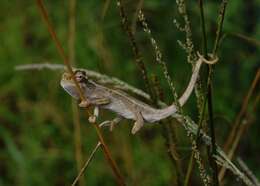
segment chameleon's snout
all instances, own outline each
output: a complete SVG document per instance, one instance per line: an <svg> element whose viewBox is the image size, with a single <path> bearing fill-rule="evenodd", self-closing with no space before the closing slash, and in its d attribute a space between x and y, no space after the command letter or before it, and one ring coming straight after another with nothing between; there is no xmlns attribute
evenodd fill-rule
<svg viewBox="0 0 260 186"><path fill-rule="evenodd" d="M70 75L65 73L64 73L62 77L62 80L60 82L61 87L69 94L76 99L79 99L79 95L75 85Z"/></svg>

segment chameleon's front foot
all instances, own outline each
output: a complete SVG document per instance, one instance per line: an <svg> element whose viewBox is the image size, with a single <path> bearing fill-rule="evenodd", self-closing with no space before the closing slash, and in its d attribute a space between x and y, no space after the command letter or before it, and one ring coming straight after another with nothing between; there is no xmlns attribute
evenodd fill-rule
<svg viewBox="0 0 260 186"><path fill-rule="evenodd" d="M93 115L88 118L88 119L90 123L95 123L97 118L95 115Z"/></svg>
<svg viewBox="0 0 260 186"><path fill-rule="evenodd" d="M79 107L81 107L85 108L89 106L90 106L90 102L86 100L82 100L79 104Z"/></svg>

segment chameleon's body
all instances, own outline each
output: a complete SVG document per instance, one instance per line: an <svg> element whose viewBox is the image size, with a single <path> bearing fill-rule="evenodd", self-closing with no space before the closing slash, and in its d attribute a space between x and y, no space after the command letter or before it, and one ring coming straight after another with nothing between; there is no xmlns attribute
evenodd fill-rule
<svg viewBox="0 0 260 186"><path fill-rule="evenodd" d="M95 106L98 108L102 108L110 110L114 112L121 118L131 119L136 121L132 130L132 133L136 133L143 125L145 121L151 123L167 118L177 112L177 108L175 104L162 109L158 109L154 108L143 102L136 99L121 91L108 88L99 84L98 84L91 80L89 80L84 71L80 70L75 70L75 77L83 91L85 97L90 104ZM193 71L189 84L186 89L184 93L179 100L180 106L184 105L190 96L192 92L199 74L199 71L203 61L202 59L199 59L196 64ZM66 72L63 75L61 82L61 86L73 97L77 99L81 99L78 93L75 85L72 80L71 75Z"/></svg>

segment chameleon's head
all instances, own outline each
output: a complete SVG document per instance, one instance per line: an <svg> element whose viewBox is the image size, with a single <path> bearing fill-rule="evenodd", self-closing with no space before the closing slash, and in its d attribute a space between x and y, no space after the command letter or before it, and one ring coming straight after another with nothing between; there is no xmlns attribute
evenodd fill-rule
<svg viewBox="0 0 260 186"><path fill-rule="evenodd" d="M78 91L71 75L69 72L64 72L61 79L60 84L66 92L70 94L73 97L77 99L80 97ZM80 70L76 70L73 72L76 80L79 84L82 89L87 82L88 82L88 78L85 71Z"/></svg>

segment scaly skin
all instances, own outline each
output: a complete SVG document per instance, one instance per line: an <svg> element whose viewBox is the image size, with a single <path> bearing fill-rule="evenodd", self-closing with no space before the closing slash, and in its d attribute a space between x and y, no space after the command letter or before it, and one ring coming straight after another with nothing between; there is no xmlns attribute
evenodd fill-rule
<svg viewBox="0 0 260 186"><path fill-rule="evenodd" d="M132 129L132 133L135 134L144 124L144 122L152 123L164 119L177 112L177 108L174 103L166 108L161 109L157 109L143 102L132 97L124 92L108 88L102 85L98 84L91 80L89 80L84 71L80 70L75 70L74 72L76 79L83 90L86 98L90 104L98 108L108 109L115 113L121 118L131 119L135 121L135 123ZM197 62L194 69L189 83L184 93L179 99L180 106L182 106L186 103L192 92L194 88L197 79L199 75L200 68L203 62L208 63L214 63L218 60L210 61L205 60L202 56L198 56L200 57ZM69 73L65 72L62 77L60 84L70 95L76 99L80 99L79 95L75 86ZM84 105L83 101L80 104L81 108L88 105Z"/></svg>

